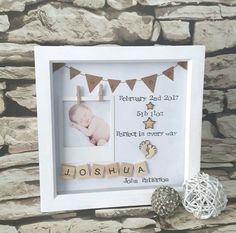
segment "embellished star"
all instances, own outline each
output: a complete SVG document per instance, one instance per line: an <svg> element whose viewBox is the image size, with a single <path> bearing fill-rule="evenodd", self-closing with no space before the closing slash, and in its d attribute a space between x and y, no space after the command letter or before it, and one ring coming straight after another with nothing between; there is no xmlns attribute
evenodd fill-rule
<svg viewBox="0 0 236 233"><path fill-rule="evenodd" d="M156 122L157 121L153 121L150 117L145 121L142 122L145 124L145 129L150 129L148 128L153 129L154 129L154 125Z"/></svg>
<svg viewBox="0 0 236 233"><path fill-rule="evenodd" d="M153 109L155 105L151 102L150 101L147 105L146 103L147 109L148 110L153 110Z"/></svg>

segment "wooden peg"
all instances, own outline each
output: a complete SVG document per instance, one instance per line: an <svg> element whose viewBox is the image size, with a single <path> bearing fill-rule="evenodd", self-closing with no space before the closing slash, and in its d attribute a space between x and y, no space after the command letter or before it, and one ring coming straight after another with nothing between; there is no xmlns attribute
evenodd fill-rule
<svg viewBox="0 0 236 233"><path fill-rule="evenodd" d="M99 97L99 101L102 101L103 99L103 86L101 83L99 86L98 97Z"/></svg>
<svg viewBox="0 0 236 233"><path fill-rule="evenodd" d="M77 104L80 104L81 100L80 86L77 86L77 95L76 93L77 97Z"/></svg>

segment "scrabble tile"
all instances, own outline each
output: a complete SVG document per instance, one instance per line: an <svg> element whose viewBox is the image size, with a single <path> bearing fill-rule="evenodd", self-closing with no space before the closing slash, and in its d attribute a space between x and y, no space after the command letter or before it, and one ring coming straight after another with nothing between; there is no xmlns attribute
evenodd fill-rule
<svg viewBox="0 0 236 233"><path fill-rule="evenodd" d="M75 174L76 168L75 166L66 165L62 165L61 172L61 178L66 179L73 179L75 178Z"/></svg>
<svg viewBox="0 0 236 233"><path fill-rule="evenodd" d="M93 164L92 166L91 173L91 177L96 178L102 178L104 177L105 167L104 165L97 164Z"/></svg>
<svg viewBox="0 0 236 233"><path fill-rule="evenodd" d="M106 165L105 170L107 179L108 178L110 178L119 176L119 164L117 163L114 163Z"/></svg>
<svg viewBox="0 0 236 233"><path fill-rule="evenodd" d="M148 169L147 164L144 160L144 162L139 162L141 163L134 164L134 168L135 174L137 177L146 176L148 173Z"/></svg>
<svg viewBox="0 0 236 233"><path fill-rule="evenodd" d="M120 169L120 176L122 176L129 177L133 175L133 171L134 167L133 164L123 162L122 164L121 162Z"/></svg>
<svg viewBox="0 0 236 233"><path fill-rule="evenodd" d="M87 164L83 165L76 166L76 178L79 179L86 179L90 177L90 172L89 165Z"/></svg>

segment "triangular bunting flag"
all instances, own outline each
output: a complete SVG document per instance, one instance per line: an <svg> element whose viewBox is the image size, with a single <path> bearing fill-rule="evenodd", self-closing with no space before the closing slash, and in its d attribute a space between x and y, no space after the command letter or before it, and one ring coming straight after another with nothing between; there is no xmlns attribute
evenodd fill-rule
<svg viewBox="0 0 236 233"><path fill-rule="evenodd" d="M109 84L112 91L113 93L115 90L118 86L121 81L119 80L108 79Z"/></svg>
<svg viewBox="0 0 236 233"><path fill-rule="evenodd" d="M133 90L136 82L136 79L132 79L130 80L126 80L126 82L130 89Z"/></svg>
<svg viewBox="0 0 236 233"><path fill-rule="evenodd" d="M102 77L92 75L88 74L85 74L88 86L90 93L94 90L95 87L99 84L102 79Z"/></svg>
<svg viewBox="0 0 236 233"><path fill-rule="evenodd" d="M178 62L177 64L186 70L187 70L188 62Z"/></svg>
<svg viewBox="0 0 236 233"><path fill-rule="evenodd" d="M168 70L163 71L163 74L173 81L174 79L174 67L171 67L167 69Z"/></svg>
<svg viewBox="0 0 236 233"><path fill-rule="evenodd" d="M142 80L151 91L154 92L157 78L157 74L156 74L142 78Z"/></svg>
<svg viewBox="0 0 236 233"><path fill-rule="evenodd" d="M54 63L52 64L53 72L54 72L64 66L64 63Z"/></svg>
<svg viewBox="0 0 236 233"><path fill-rule="evenodd" d="M72 67L70 67L70 79L74 79L73 78L81 73L80 71Z"/></svg>

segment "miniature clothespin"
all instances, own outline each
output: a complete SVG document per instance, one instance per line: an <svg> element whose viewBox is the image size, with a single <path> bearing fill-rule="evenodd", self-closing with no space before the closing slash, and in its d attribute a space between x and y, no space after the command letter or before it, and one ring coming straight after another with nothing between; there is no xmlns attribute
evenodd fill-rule
<svg viewBox="0 0 236 233"><path fill-rule="evenodd" d="M81 100L80 86L77 86L77 94L76 92L77 98L77 104L80 104Z"/></svg>
<svg viewBox="0 0 236 233"><path fill-rule="evenodd" d="M99 97L99 101L102 101L103 99L103 86L101 83L99 86L98 97Z"/></svg>

